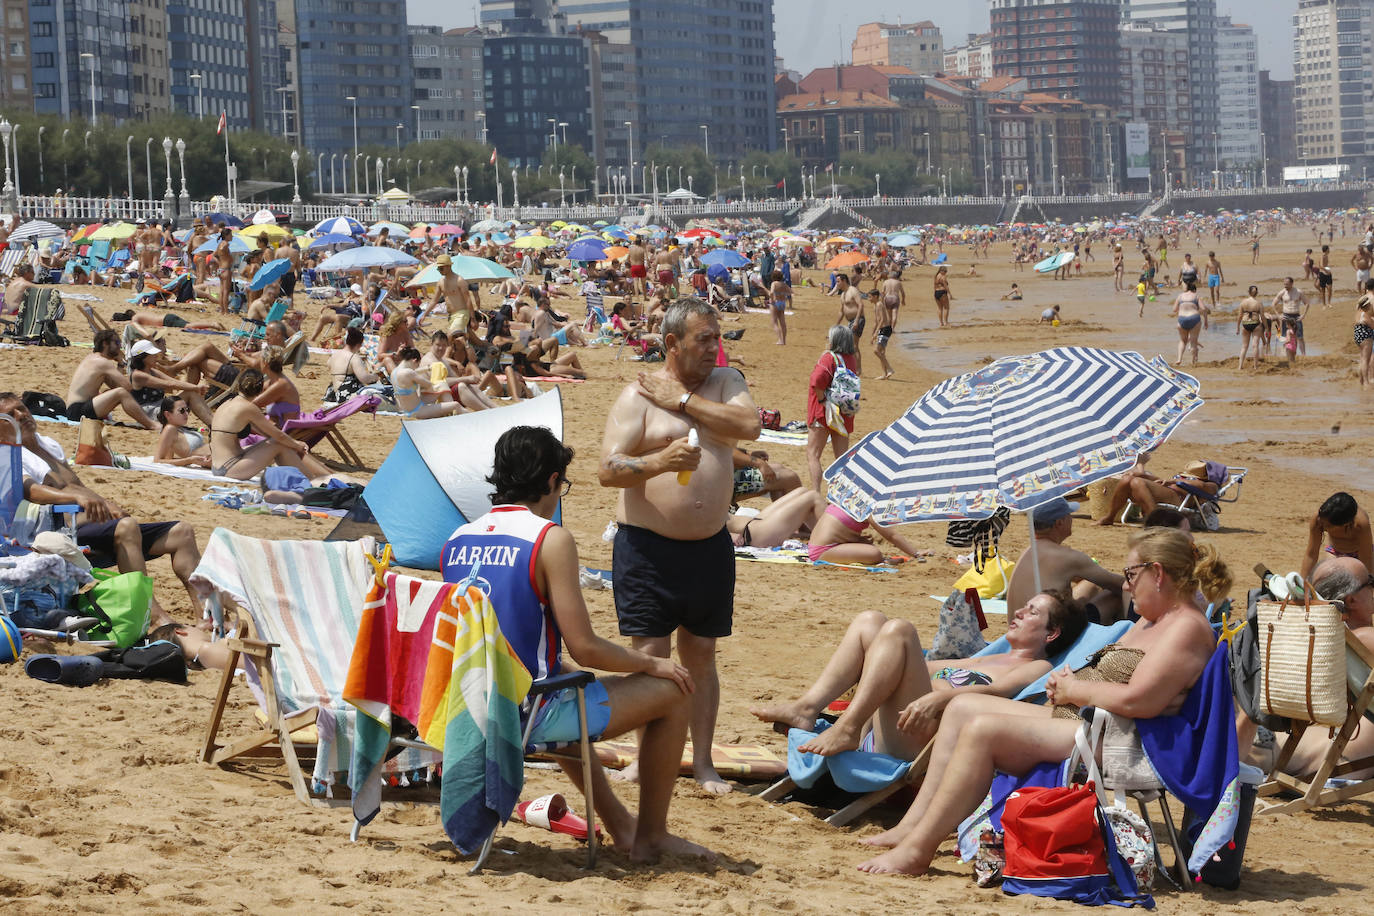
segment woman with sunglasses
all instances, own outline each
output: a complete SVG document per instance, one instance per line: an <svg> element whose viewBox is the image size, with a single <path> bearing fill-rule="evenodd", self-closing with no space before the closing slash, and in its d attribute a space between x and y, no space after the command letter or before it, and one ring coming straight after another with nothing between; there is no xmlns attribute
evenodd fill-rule
<svg viewBox="0 0 1374 916"><path fill-rule="evenodd" d="M1176 529L1152 528L1132 535L1124 570L1124 592L1133 598L1140 618L1124 636L1095 655L1083 669L1052 673L1046 688L1049 705L1041 706L962 691L947 705L934 741L929 769L916 800L896 828L862 842L894 848L858 866L869 873L925 873L943 840L986 798L995 770L1020 776L1038 763L1062 761L1071 754L1084 707L1100 708L1136 720L1176 712L1215 649L1215 635L1193 596L1200 590L1209 600L1218 600L1231 588L1231 574L1212 547L1195 545L1187 534Z"/></svg>
<svg viewBox="0 0 1374 916"><path fill-rule="evenodd" d="M209 469L211 460L209 449L201 436L188 428L190 410L185 399L181 397L168 397L163 399L159 407L157 420L163 424L154 455L154 462L178 466Z"/></svg>

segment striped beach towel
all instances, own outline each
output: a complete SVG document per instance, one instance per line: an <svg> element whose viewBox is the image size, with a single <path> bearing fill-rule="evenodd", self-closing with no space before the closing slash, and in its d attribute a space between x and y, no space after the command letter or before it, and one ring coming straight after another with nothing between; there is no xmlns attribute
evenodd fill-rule
<svg viewBox="0 0 1374 916"><path fill-rule="evenodd" d="M268 541L241 536L225 529L215 529L190 583L212 607L226 596L250 614L259 639L281 646L272 654L276 691L284 716L316 706L318 741L314 778L317 784L332 785L336 774L350 770L356 711L341 698L372 570L365 557L375 546L371 537L353 542L298 541ZM249 686L263 704L259 672L246 658ZM391 762L397 769L413 769L422 764L412 760L398 759Z"/></svg>
<svg viewBox="0 0 1374 916"><path fill-rule="evenodd" d="M349 776L354 816L359 828L371 821L380 809L383 766L392 736L414 737L413 723L419 720L421 693L436 621L441 610L450 604L456 585L439 581L419 579L388 571L380 583L375 576L363 605L360 624L342 696L360 712L355 723L352 764Z"/></svg>
<svg viewBox="0 0 1374 916"><path fill-rule="evenodd" d="M481 845L496 826L509 818L524 782L521 707L533 680L500 631L495 611L487 597L475 588L468 588L438 614L422 692L419 728L422 740L443 750L444 769L440 803L442 823L452 843L467 855Z"/></svg>

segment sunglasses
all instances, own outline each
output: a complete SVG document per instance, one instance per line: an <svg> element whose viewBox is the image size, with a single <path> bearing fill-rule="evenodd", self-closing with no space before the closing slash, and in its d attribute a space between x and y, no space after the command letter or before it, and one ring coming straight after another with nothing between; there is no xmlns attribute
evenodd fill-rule
<svg viewBox="0 0 1374 916"><path fill-rule="evenodd" d="M1123 568L1122 572L1126 586L1132 586L1139 573L1148 567L1156 564L1149 562L1145 562L1128 566Z"/></svg>

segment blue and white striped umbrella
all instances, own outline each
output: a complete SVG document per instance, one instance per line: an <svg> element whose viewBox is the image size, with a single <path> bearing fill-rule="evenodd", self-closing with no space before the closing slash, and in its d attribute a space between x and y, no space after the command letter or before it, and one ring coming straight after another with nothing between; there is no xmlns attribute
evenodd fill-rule
<svg viewBox="0 0 1374 916"><path fill-rule="evenodd" d="M318 223L311 231L313 235L336 234L359 236L365 234L365 229L360 222L350 217L336 217L325 219Z"/></svg>
<svg viewBox="0 0 1374 916"><path fill-rule="evenodd" d="M1189 414L1202 404L1197 380L1172 369L1162 358L1093 348L1065 347L1026 356L1003 358L975 372L944 381L925 394L889 427L868 435L825 470L828 498L858 520L869 518L880 524L987 518L1000 506L1024 512L1093 482L1130 469L1140 453L1156 449Z"/></svg>

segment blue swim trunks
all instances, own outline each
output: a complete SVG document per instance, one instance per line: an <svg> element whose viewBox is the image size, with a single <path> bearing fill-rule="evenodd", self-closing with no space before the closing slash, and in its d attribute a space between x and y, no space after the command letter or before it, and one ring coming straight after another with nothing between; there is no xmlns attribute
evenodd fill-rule
<svg viewBox="0 0 1374 916"><path fill-rule="evenodd" d="M1208 274L1208 288L1218 288L1221 284L1220 276L1215 274Z"/></svg>
<svg viewBox="0 0 1374 916"><path fill-rule="evenodd" d="M532 744L554 744L576 742L580 736L578 724L577 693L574 688L567 688L547 696L536 715L536 721L530 740ZM598 740L609 725L610 709L606 688L599 682L594 682L586 686L586 710L588 729L591 740Z"/></svg>

